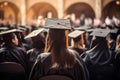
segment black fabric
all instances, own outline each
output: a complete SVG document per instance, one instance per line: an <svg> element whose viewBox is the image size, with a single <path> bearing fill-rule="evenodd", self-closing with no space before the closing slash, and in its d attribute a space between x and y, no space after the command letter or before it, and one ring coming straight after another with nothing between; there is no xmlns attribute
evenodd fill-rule
<svg viewBox="0 0 120 80"><path fill-rule="evenodd" d="M4 46L4 47L0 49L0 63L3 62L14 62L19 63L25 68L26 72L28 72L27 68L28 64L27 66L28 62L27 59L28 61L27 53L21 48L14 45L9 46L11 45L8 46L10 47L6 46L8 47Z"/></svg>
<svg viewBox="0 0 120 80"><path fill-rule="evenodd" d="M27 42L22 45L25 47L26 51L27 51L33 48L33 43L31 38L28 38L24 40Z"/></svg>
<svg viewBox="0 0 120 80"><path fill-rule="evenodd" d="M37 56L43 52L43 49L40 49L35 48L28 50L27 53L30 66L30 70L31 68L35 62L37 58Z"/></svg>
<svg viewBox="0 0 120 80"><path fill-rule="evenodd" d="M78 60L76 62L78 63L75 63L74 67L72 69L66 70L61 70L63 69L59 70L58 70L51 68L52 64L51 61L52 63L51 58L52 60L51 55L50 53L44 53L40 55L39 55L36 62L33 67L31 71L31 73L29 79L30 80L39 80L39 78L47 75L62 75L67 76L73 79L74 80L89 80L89 74L81 58L80 60L80 57L75 59Z"/></svg>
<svg viewBox="0 0 120 80"><path fill-rule="evenodd" d="M84 35L84 41L85 47L86 49L90 49L90 46L92 37L90 35L89 37L90 32L89 34L88 32L88 36ZM86 34L87 34L87 33L86 32Z"/></svg>
<svg viewBox="0 0 120 80"><path fill-rule="evenodd" d="M70 48L70 49L74 50L80 54L78 55L80 55L88 49L84 48L75 48L74 47Z"/></svg>
<svg viewBox="0 0 120 80"><path fill-rule="evenodd" d="M116 41L112 39L110 42L110 48L113 52L115 49L116 45Z"/></svg>
<svg viewBox="0 0 120 80"><path fill-rule="evenodd" d="M47 75L49 76L45 76L39 79L40 80L73 80L71 78L61 75Z"/></svg>
<svg viewBox="0 0 120 80"><path fill-rule="evenodd" d="M41 49L45 47L45 38L40 34L38 35L37 36L32 38L32 40L33 44L32 44L34 49L35 48Z"/></svg>
<svg viewBox="0 0 120 80"><path fill-rule="evenodd" d="M92 49L89 50L82 54L81 56L85 62L90 73L90 76L91 80L115 80L116 71L116 67L115 67L113 62L114 60L114 53L108 49L106 40L103 38L99 39L101 38L97 38L96 40L91 43L93 43L92 45Z"/></svg>
<svg viewBox="0 0 120 80"><path fill-rule="evenodd" d="M43 53L45 45L45 38L40 34L39 33L36 37L32 38L32 42L33 44L32 43L33 48L27 51L28 57L29 57L30 67L31 67L32 67L37 58L38 55L42 53ZM31 68L30 68L30 69L31 69Z"/></svg>
<svg viewBox="0 0 120 80"><path fill-rule="evenodd" d="M117 68L117 80L120 80L120 48L119 48L114 52L116 52L115 59L116 64Z"/></svg>

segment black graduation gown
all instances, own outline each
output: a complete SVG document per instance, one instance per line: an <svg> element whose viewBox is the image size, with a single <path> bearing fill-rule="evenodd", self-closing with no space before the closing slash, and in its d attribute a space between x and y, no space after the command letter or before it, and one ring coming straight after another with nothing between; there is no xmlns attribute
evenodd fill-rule
<svg viewBox="0 0 120 80"><path fill-rule="evenodd" d="M51 61L52 57L51 59L51 54L49 53L41 53L43 54L39 55L31 71L30 75L29 80L39 80L39 78L47 75L55 74L60 75L64 75L70 77L74 80L89 80L89 74L85 65L82 60L82 59L79 58L81 57L76 58L77 62L73 68L69 70L64 71L66 70L59 70L51 69L51 65L52 65Z"/></svg>
<svg viewBox="0 0 120 80"><path fill-rule="evenodd" d="M120 80L120 48L119 48L114 52L116 52L115 59L116 64L117 68L117 77L118 79L116 80Z"/></svg>
<svg viewBox="0 0 120 80"><path fill-rule="evenodd" d="M116 71L115 73L116 69L116 68L113 62L114 62L114 53L107 48L107 43L103 41L99 42L101 43L93 43L97 45L93 47L91 47L93 48L89 50L82 54L81 56L85 62L87 66L88 70L90 74L90 78L92 78L89 80L117 80L115 79Z"/></svg>
<svg viewBox="0 0 120 80"><path fill-rule="evenodd" d="M27 53L30 66L30 70L31 68L35 62L39 54L43 53L43 49L40 49L35 48L28 50Z"/></svg>
<svg viewBox="0 0 120 80"><path fill-rule="evenodd" d="M28 72L27 67L28 62L27 59L28 61L27 54L22 48L18 47L13 44L12 44L8 47L4 46L4 47L0 49L0 63L3 62L14 62L19 63L25 68L26 72Z"/></svg>
<svg viewBox="0 0 120 80"><path fill-rule="evenodd" d="M115 49L116 45L116 41L112 39L110 42L110 48L113 52Z"/></svg>
<svg viewBox="0 0 120 80"><path fill-rule="evenodd" d="M23 43L24 48L25 46L26 51L27 51L33 48L32 44L33 45L32 39L30 38L28 38L26 39L25 40L26 43Z"/></svg>
<svg viewBox="0 0 120 80"><path fill-rule="evenodd" d="M84 41L85 47L86 49L90 49L90 46L92 37L90 36L89 35L91 33L88 33L88 37L85 35L84 36Z"/></svg>
<svg viewBox="0 0 120 80"><path fill-rule="evenodd" d="M80 54L78 55L80 55L88 49L84 48L80 49L82 48L77 48L71 47L73 48L69 48L76 51Z"/></svg>

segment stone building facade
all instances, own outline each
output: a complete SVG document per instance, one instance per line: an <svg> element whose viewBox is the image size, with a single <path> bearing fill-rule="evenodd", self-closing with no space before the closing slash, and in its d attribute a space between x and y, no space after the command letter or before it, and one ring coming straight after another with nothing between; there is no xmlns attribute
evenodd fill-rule
<svg viewBox="0 0 120 80"><path fill-rule="evenodd" d="M20 24L24 25L28 24L33 20L37 19L39 16L43 16L44 18L48 17L59 18L63 18L67 15L71 14L75 14L75 16L76 18L83 14L88 17L95 18L105 18L107 16L112 16L114 15L120 18L120 2L118 2L115 0L0 0L0 19L9 19L14 24Z"/></svg>

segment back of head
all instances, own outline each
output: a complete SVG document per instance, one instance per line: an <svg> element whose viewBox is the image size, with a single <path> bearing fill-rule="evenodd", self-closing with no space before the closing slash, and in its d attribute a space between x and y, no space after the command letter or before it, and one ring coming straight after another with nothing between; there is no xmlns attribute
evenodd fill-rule
<svg viewBox="0 0 120 80"><path fill-rule="evenodd" d="M109 37L110 30L104 29L100 29L98 28L94 30L90 35L91 36L93 36L91 43L91 48L92 48L97 45L99 45L99 47L103 48L101 49L105 48L106 49L108 47L107 42L107 40Z"/></svg>
<svg viewBox="0 0 120 80"><path fill-rule="evenodd" d="M3 36L3 40L5 43L5 45L9 45L12 44L12 38L13 40L16 36L15 33L7 33L9 34L4 34Z"/></svg>
<svg viewBox="0 0 120 80"><path fill-rule="evenodd" d="M65 30L57 29L50 29L49 34L50 42L51 46L52 60L52 64L53 62L52 68L57 69L68 69L73 67L75 62L75 57L73 53L69 51L66 47L66 43Z"/></svg>
<svg viewBox="0 0 120 80"><path fill-rule="evenodd" d="M53 44L51 45L55 48L60 47L62 48L65 48L65 30L57 29L51 29L49 32L49 37Z"/></svg>
<svg viewBox="0 0 120 80"><path fill-rule="evenodd" d="M95 47L97 45L101 45L102 47L101 48L107 47L107 40L104 38L99 38L97 37L96 39L92 40L91 44L91 48Z"/></svg>
<svg viewBox="0 0 120 80"><path fill-rule="evenodd" d="M67 43L66 39L67 40L66 36L68 35L65 34L65 30L67 30L71 29L70 21L66 19L49 18L48 17L45 21L45 26L46 28L50 28L49 31L48 37L49 41L48 42L48 46L51 46L47 48L50 48L50 51L52 55L52 68L57 69L67 69L73 67L73 66L75 62L75 58L73 53L66 48Z"/></svg>
<svg viewBox="0 0 120 80"><path fill-rule="evenodd" d="M107 37L108 38L109 37L108 34L109 34L108 32L105 36L106 30L105 33L104 32L102 36L102 31L100 31L99 35L97 35L98 33L97 31L95 35L97 36L93 36L93 38L91 44L91 49L87 51L88 55L89 55L89 59L92 63L93 64L97 66L101 66L104 65L109 64L112 58L111 52L108 47Z"/></svg>
<svg viewBox="0 0 120 80"><path fill-rule="evenodd" d="M73 39L74 42L79 42L81 39L81 35L80 37L74 38Z"/></svg>
<svg viewBox="0 0 120 80"><path fill-rule="evenodd" d="M40 49L44 49L45 45L45 41L44 37L40 34L36 37L32 38L33 43L33 47L36 48Z"/></svg>

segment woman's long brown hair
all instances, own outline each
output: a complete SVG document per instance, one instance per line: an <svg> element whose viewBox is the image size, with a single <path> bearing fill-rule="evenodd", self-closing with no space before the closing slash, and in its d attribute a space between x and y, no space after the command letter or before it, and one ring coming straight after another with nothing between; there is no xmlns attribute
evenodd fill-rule
<svg viewBox="0 0 120 80"><path fill-rule="evenodd" d="M48 41L48 44L46 44L50 47L47 47L51 50L46 49L46 51L50 51L52 55L52 64L53 62L52 68L59 69L68 69L73 67L75 62L75 52L73 55L73 52L67 49L66 46L66 45L65 30L55 29L50 29L47 41Z"/></svg>

